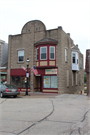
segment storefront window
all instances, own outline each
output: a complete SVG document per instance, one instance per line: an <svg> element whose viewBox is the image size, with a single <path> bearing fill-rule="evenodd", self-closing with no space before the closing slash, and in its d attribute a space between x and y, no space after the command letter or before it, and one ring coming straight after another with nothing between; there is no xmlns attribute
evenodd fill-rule
<svg viewBox="0 0 90 135"><path fill-rule="evenodd" d="M11 84L15 86L16 87L20 87L20 76L12 76L11 79Z"/></svg>
<svg viewBox="0 0 90 135"><path fill-rule="evenodd" d="M24 88L26 87L25 78L26 77L21 77L21 87Z"/></svg>
<svg viewBox="0 0 90 135"><path fill-rule="evenodd" d="M58 80L57 76L51 76L51 88L58 88Z"/></svg>
<svg viewBox="0 0 90 135"><path fill-rule="evenodd" d="M27 78L24 76L22 76L21 79L21 86L22 88L26 88L26 84ZM30 76L28 79L28 88L30 88Z"/></svg>
<svg viewBox="0 0 90 135"><path fill-rule="evenodd" d="M43 79L43 87L46 88L50 88L50 76L44 76Z"/></svg>
<svg viewBox="0 0 90 135"><path fill-rule="evenodd" d="M58 88L58 77L56 76L43 76L43 88Z"/></svg>
<svg viewBox="0 0 90 135"><path fill-rule="evenodd" d="M5 76L0 76L0 84L3 83L3 84L5 83L1 80L5 79Z"/></svg>
<svg viewBox="0 0 90 135"><path fill-rule="evenodd" d="M27 80L27 78L24 76L12 76L11 79L11 85L14 85L16 87L26 88L26 84L25 80ZM30 78L29 76L28 81L28 88L30 88Z"/></svg>

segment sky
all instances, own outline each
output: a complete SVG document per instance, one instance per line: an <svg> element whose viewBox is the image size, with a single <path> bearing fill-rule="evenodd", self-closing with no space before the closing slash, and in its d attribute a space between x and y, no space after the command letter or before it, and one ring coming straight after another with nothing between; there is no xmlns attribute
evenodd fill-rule
<svg viewBox="0 0 90 135"><path fill-rule="evenodd" d="M58 28L58 26L62 26L63 30L67 33L70 33L70 36L72 40L73 40L75 45L78 44L78 46L81 52L84 56L84 67L85 65L85 59L86 53L85 55L86 49L90 49L90 0L0 0L0 39L6 41L4 42L8 43L8 36L10 35L14 35L21 34L22 27L29 21L34 20L38 20L42 21L45 25L47 30L51 29Z"/></svg>

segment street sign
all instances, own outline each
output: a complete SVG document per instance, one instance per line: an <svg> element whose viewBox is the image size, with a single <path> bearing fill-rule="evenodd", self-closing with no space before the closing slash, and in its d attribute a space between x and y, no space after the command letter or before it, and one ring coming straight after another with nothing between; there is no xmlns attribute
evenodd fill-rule
<svg viewBox="0 0 90 135"><path fill-rule="evenodd" d="M26 77L28 78L29 77L29 73L26 73Z"/></svg>

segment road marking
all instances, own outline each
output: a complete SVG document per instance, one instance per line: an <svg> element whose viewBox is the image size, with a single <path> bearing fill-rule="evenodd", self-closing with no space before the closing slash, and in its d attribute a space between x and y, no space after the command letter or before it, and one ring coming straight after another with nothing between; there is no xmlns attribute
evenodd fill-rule
<svg viewBox="0 0 90 135"><path fill-rule="evenodd" d="M3 120L6 121L10 119L10 118L5 119L7 120Z"/></svg>
<svg viewBox="0 0 90 135"><path fill-rule="evenodd" d="M19 112L21 113L25 112L23 111Z"/></svg>

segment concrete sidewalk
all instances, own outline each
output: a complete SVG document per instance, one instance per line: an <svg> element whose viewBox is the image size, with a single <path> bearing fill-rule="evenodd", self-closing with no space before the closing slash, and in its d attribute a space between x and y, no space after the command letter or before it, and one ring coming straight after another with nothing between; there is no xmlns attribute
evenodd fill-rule
<svg viewBox="0 0 90 135"><path fill-rule="evenodd" d="M33 92L28 92L28 95L24 95L27 93L26 92L20 92L20 96L19 94L18 97L27 98L54 98L59 95L61 94L55 93L45 93L37 92L31 93Z"/></svg>

